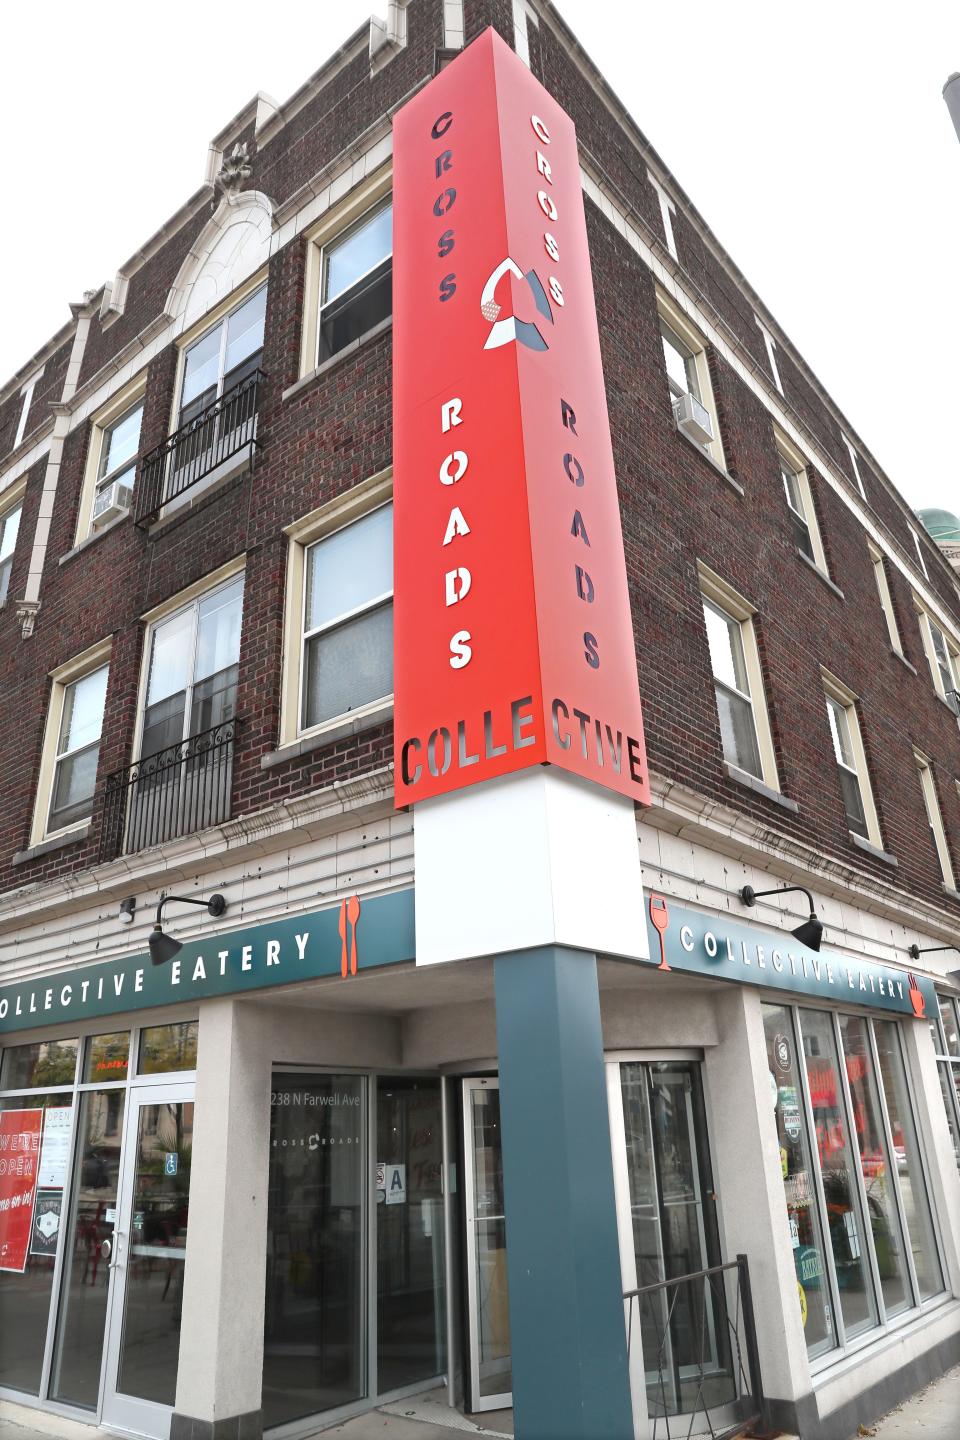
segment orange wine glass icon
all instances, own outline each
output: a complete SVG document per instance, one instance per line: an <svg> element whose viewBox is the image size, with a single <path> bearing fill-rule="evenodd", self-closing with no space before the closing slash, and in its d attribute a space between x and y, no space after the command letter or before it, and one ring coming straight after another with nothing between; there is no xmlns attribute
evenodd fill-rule
<svg viewBox="0 0 960 1440"><path fill-rule="evenodd" d="M649 903L649 911L651 922L658 933L661 960L657 969L668 972L671 968L666 959L664 940L664 935L668 927L669 921L667 903L663 896L651 895Z"/></svg>

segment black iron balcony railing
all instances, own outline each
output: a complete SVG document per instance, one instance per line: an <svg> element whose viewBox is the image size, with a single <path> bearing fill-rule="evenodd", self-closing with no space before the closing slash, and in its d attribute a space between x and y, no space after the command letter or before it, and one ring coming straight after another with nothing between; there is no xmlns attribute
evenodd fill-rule
<svg viewBox="0 0 960 1440"><path fill-rule="evenodd" d="M167 840L223 822L229 818L236 736L240 721L235 718L168 747L108 776L106 781L101 835L100 860L106 860L154 846Z"/></svg>
<svg viewBox="0 0 960 1440"><path fill-rule="evenodd" d="M245 377L175 431L159 446L144 456L135 493L135 522L143 527L156 518L163 506L175 500L243 452L249 451L251 459L255 451L258 407L261 385L266 376L258 369Z"/></svg>
<svg viewBox="0 0 960 1440"><path fill-rule="evenodd" d="M646 1286L624 1293L628 1356L632 1376L645 1382L650 1440L676 1440L709 1435L716 1440L763 1420L765 1408L760 1372L747 1257L739 1254L737 1261Z"/></svg>

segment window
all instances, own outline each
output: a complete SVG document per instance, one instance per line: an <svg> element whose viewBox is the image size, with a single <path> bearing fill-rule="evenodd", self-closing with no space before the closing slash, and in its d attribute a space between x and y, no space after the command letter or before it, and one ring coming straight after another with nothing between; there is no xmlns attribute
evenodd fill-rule
<svg viewBox="0 0 960 1440"><path fill-rule="evenodd" d="M8 593L14 553L17 539L22 508L22 503L17 503L0 516L0 606L5 605Z"/></svg>
<svg viewBox="0 0 960 1440"><path fill-rule="evenodd" d="M918 562L925 578L929 580L929 576L925 558L918 533L912 526L908 526L913 542Z"/></svg>
<svg viewBox="0 0 960 1440"><path fill-rule="evenodd" d="M919 773L925 808L932 842L944 883L949 889L956 890L956 881L940 807L931 763L927 757L915 751L915 758Z"/></svg>
<svg viewBox="0 0 960 1440"><path fill-rule="evenodd" d="M218 398L243 382L258 369L262 355L267 287L265 283L185 349L184 353L177 429L197 417ZM203 444L209 447L213 442L212 434L204 437Z"/></svg>
<svg viewBox="0 0 960 1440"><path fill-rule="evenodd" d="M667 377L675 418L679 429L723 469L725 465L704 340L689 323L681 310L661 293L658 297L661 336ZM692 397L692 405L685 407L686 396Z"/></svg>
<svg viewBox="0 0 960 1440"><path fill-rule="evenodd" d="M647 176L658 197L663 228L668 251L674 259L678 259L676 244L672 222L672 215L676 212L674 203L654 175L648 169Z"/></svg>
<svg viewBox="0 0 960 1440"><path fill-rule="evenodd" d="M957 693L960 688L960 651L926 610L920 610L919 617L922 638L936 691L956 713L960 713Z"/></svg>
<svg viewBox="0 0 960 1440"><path fill-rule="evenodd" d="M770 371L778 392L783 396L783 389L776 358L776 343L773 337L758 317L755 316L756 323L761 332L765 345Z"/></svg>
<svg viewBox="0 0 960 1440"><path fill-rule="evenodd" d="M777 790L778 784L752 618L752 608L702 565L700 571L703 606L724 757L728 765Z"/></svg>
<svg viewBox="0 0 960 1440"><path fill-rule="evenodd" d="M393 503L384 505L309 546L305 554L303 599L301 728L306 730L391 696L393 684L393 558L392 541Z"/></svg>
<svg viewBox="0 0 960 1440"><path fill-rule="evenodd" d="M855 697L837 682L825 677L827 714L840 783L841 794L848 827L852 834L879 848L882 842L870 784L856 709Z"/></svg>
<svg viewBox="0 0 960 1440"><path fill-rule="evenodd" d="M886 570L886 563L881 553L868 543L868 549L873 567L879 597L892 649L902 657L903 651Z"/></svg>
<svg viewBox="0 0 960 1440"><path fill-rule="evenodd" d="M841 432L844 443L847 448L856 485L859 492L862 498L866 500L866 494L860 471L857 452L853 444L846 435Z"/></svg>
<svg viewBox="0 0 960 1440"><path fill-rule="evenodd" d="M776 1087L774 1106L788 1223L808 1354L813 1361L832 1352L860 1347L894 1322L943 1294L944 1280L898 1022L765 1003L762 1007L770 1073Z"/></svg>
<svg viewBox="0 0 960 1440"><path fill-rule="evenodd" d="M54 832L88 820L92 811L109 666L104 665L64 687L48 825L48 832Z"/></svg>
<svg viewBox="0 0 960 1440"><path fill-rule="evenodd" d="M950 1134L958 1169L960 1169L960 1012L956 998L939 995L939 1015L930 1017L930 1028L937 1060L937 1066Z"/></svg>
<svg viewBox="0 0 960 1440"><path fill-rule="evenodd" d="M43 369L42 368L25 383L21 390L22 403L14 441L12 449L16 450L22 442L27 432L27 423L35 387L38 380L42 377Z"/></svg>
<svg viewBox="0 0 960 1440"><path fill-rule="evenodd" d="M796 548L823 573L827 573L826 559L820 534L805 462L800 454L796 452L781 437L777 437L778 461Z"/></svg>
<svg viewBox="0 0 960 1440"><path fill-rule="evenodd" d="M104 641L52 672L52 684L43 744L30 844L37 845L49 836L82 827L92 815L109 667L110 641Z"/></svg>
<svg viewBox="0 0 960 1440"><path fill-rule="evenodd" d="M363 217L345 233L330 242L323 251L319 322L318 365L335 354L392 314L392 203L388 201Z"/></svg>
<svg viewBox="0 0 960 1440"><path fill-rule="evenodd" d="M196 597L153 626L148 647L148 668L140 750L141 757L148 757L232 720L235 714L244 582L242 573L225 583Z"/></svg>

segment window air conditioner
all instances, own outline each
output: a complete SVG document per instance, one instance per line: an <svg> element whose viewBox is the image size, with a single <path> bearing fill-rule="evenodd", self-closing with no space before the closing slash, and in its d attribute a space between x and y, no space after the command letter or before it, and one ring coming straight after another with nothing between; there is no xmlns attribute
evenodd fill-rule
<svg viewBox="0 0 960 1440"><path fill-rule="evenodd" d="M687 393L675 400L673 407L677 426L685 435L699 445L706 446L714 439L710 414L694 395Z"/></svg>
<svg viewBox="0 0 960 1440"><path fill-rule="evenodd" d="M91 521L93 528L100 528L113 519L129 512L132 499L132 486L118 479L104 488L95 496Z"/></svg>

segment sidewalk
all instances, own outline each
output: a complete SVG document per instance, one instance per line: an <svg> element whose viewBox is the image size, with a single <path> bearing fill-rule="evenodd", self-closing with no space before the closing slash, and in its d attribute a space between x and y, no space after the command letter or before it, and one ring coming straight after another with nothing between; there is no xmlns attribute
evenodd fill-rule
<svg viewBox="0 0 960 1440"><path fill-rule="evenodd" d="M909 1400L869 1426L864 1426L859 1433L881 1440L956 1440L960 1433L960 1367L955 1367Z"/></svg>

